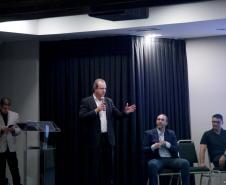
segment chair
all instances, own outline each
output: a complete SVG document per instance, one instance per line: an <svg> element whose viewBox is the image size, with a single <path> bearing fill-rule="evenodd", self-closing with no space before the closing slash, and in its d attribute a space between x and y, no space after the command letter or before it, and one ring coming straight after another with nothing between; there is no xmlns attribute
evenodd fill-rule
<svg viewBox="0 0 226 185"><path fill-rule="evenodd" d="M226 170L223 170L218 167L215 167L211 168L211 166L215 166L210 164L213 164L213 160L212 162L211 160L209 152L209 149L208 151L209 163L210 161L209 165L211 169L212 175L215 175L221 177L219 178L220 180L220 185L222 182L225 184L226 184L226 180L222 181L224 180L222 180L222 174L225 174L226 172Z"/></svg>
<svg viewBox="0 0 226 185"><path fill-rule="evenodd" d="M171 176L170 178L169 185L171 185L173 181L173 177L175 176L179 176L181 175L180 170L172 169L165 168L160 171L159 172L157 177L158 185L160 185L160 177L163 176ZM179 184L179 181L181 185L182 183L181 178L178 178L177 185ZM149 183L149 179L148 177L147 184L148 185Z"/></svg>
<svg viewBox="0 0 226 185"><path fill-rule="evenodd" d="M193 165L198 163L197 155L196 152L194 142L191 140L179 140L178 143L179 155L180 157L185 159L189 161L191 166L190 169L190 174L195 174L193 175L200 174L201 176L200 181L200 185L201 185L203 178L204 177L208 177L208 185L210 185L212 183L211 178L211 170L207 167L193 167Z"/></svg>
<svg viewBox="0 0 226 185"><path fill-rule="evenodd" d="M171 169L164 169L160 171L157 178L158 180L158 185L160 185L160 177L163 176L171 176L169 183L169 185L171 185L173 180L173 177L176 176L180 176L181 175L180 171L176 171ZM181 179L180 177L180 184L182 184ZM149 184L149 180L148 178L147 185ZM179 181L177 181L177 185L179 184Z"/></svg>
<svg viewBox="0 0 226 185"><path fill-rule="evenodd" d="M212 175L216 175L220 177L219 180L220 178L220 183L218 184L226 184L226 180L223 180L222 178L222 174L225 174L226 172L225 170L222 170L219 168L214 167L211 172L212 172Z"/></svg>
<svg viewBox="0 0 226 185"><path fill-rule="evenodd" d="M173 180L174 175L175 176L179 176L179 178L181 174L179 170L167 169L162 169L164 170L160 171L157 178L158 178L158 185L160 185L160 177L163 176L171 176L169 183L169 185L171 185ZM182 184L181 179L180 177L178 182L177 180L177 185L178 185L178 184L180 180L180 184Z"/></svg>

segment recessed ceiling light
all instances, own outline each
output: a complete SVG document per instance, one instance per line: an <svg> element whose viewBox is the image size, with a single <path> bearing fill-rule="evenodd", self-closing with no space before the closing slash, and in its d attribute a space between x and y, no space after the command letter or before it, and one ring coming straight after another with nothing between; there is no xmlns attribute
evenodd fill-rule
<svg viewBox="0 0 226 185"><path fill-rule="evenodd" d="M144 32L157 31L162 30L158 28L148 28L146 29L138 29L132 30L130 31L139 32Z"/></svg>
<svg viewBox="0 0 226 185"><path fill-rule="evenodd" d="M144 36L144 40L146 44L150 44L154 39L155 41L155 38L163 36L160 34L149 34Z"/></svg>
<svg viewBox="0 0 226 185"><path fill-rule="evenodd" d="M157 31L162 29L159 28L150 28L146 31L150 30L148 31Z"/></svg>
<svg viewBox="0 0 226 185"><path fill-rule="evenodd" d="M222 31L226 31L226 28L218 28L215 30Z"/></svg>
<svg viewBox="0 0 226 185"><path fill-rule="evenodd" d="M144 36L146 40L147 39L159 37L163 36L160 34L149 34Z"/></svg>

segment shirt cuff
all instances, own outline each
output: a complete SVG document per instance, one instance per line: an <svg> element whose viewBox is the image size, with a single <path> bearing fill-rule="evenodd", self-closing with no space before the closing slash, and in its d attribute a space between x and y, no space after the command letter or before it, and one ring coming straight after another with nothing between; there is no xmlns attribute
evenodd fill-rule
<svg viewBox="0 0 226 185"><path fill-rule="evenodd" d="M156 148L156 144L152 144L151 147L151 148L153 152Z"/></svg>
<svg viewBox="0 0 226 185"><path fill-rule="evenodd" d="M171 145L167 140L166 143L166 148L168 148L168 150L171 146Z"/></svg>

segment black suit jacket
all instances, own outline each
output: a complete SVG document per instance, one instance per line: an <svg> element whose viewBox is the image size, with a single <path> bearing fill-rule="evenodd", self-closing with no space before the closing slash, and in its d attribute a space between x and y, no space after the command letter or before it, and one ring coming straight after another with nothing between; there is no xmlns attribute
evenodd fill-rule
<svg viewBox="0 0 226 185"><path fill-rule="evenodd" d="M159 142L159 138L158 133L156 128L154 129L145 131L145 139L144 144L145 142L144 150L146 158L147 159L160 158L158 149L154 150L154 152L152 151L151 146L153 144L157 142ZM172 157L174 158L178 157L178 149L176 136L174 131L169 129L166 129L164 135L164 140L169 142L171 145L169 151Z"/></svg>
<svg viewBox="0 0 226 185"><path fill-rule="evenodd" d="M80 107L79 116L81 123L81 130L83 138L83 142L91 147L97 147L100 145L101 131L101 125L100 120L99 113L96 113L95 110L97 108L96 103L93 96L92 96L82 99ZM109 142L113 147L115 144L114 121L115 116L116 117L122 117L126 115L125 113L121 112L114 106L113 101L109 98L105 97L106 109L107 124L108 138Z"/></svg>

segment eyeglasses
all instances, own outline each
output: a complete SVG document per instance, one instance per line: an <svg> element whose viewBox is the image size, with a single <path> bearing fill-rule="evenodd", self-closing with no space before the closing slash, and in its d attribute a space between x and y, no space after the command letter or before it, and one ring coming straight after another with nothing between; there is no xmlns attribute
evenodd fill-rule
<svg viewBox="0 0 226 185"><path fill-rule="evenodd" d="M218 124L222 122L220 121L214 121L213 119L212 123L217 123Z"/></svg>

